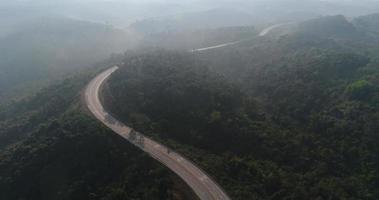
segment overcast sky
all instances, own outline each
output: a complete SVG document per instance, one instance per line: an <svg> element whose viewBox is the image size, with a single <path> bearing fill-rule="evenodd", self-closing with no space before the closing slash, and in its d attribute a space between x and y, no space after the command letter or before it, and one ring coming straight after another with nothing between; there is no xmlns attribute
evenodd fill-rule
<svg viewBox="0 0 379 200"><path fill-rule="evenodd" d="M34 12L38 15L49 14L56 14L86 20L112 24L118 26L126 26L134 21L149 18L159 17L215 9L237 9L257 17L265 17L280 18L280 15L296 15L296 13L308 13L307 16L312 16L342 14L351 17L375 12L379 12L379 6L376 0L0 0L0 15L6 11L11 14L14 13L20 14ZM1 24L1 18L21 17L15 14L8 16L2 15L0 19ZM14 5L8 9L7 5ZM23 9L29 9L26 13ZM19 7L16 5L24 5Z"/></svg>

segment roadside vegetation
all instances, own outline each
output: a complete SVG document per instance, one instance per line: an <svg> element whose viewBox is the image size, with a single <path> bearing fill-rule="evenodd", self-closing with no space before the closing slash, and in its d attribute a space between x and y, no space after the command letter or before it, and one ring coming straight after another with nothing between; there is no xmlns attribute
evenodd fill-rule
<svg viewBox="0 0 379 200"><path fill-rule="evenodd" d="M233 199L379 199L378 124L379 120L379 70L377 60L379 55L375 44L379 44L377 40L341 16L303 22L292 34L273 39L261 38L236 46L201 54L180 53L161 50L140 53L133 52L127 53L124 59L124 64L118 72L112 76L104 92L106 105L118 118L140 131L167 144L192 159L213 176L227 191Z"/></svg>
<svg viewBox="0 0 379 200"><path fill-rule="evenodd" d="M61 80L36 93L34 89L28 94L0 100L0 199L49 200L53 199L72 200L168 199L181 200L196 198L187 186L167 169L93 119L80 100L82 91L90 80L107 66L119 65L120 69L112 75L103 89L103 102L108 110L119 119L135 129L183 154L207 172L236 200L273 199L332 199L361 199L374 200L379 199L379 126L379 15L369 15L348 21L342 16L320 18L293 25L283 34L276 34L266 37L255 37L258 31L251 26L204 30L146 34L141 49L127 52L123 55L116 55L90 69L72 70L76 74L72 76L63 71L55 75ZM0 64L4 64L0 71L0 96L4 98L11 85L42 81L43 74L49 73L52 61L44 65L39 64L50 51L48 46L38 58L20 60L19 68L14 68L6 61L18 60L17 51L9 60L3 59ZM110 41L95 41L114 45L100 52L95 48L91 48L94 52L85 55L85 60L68 45L66 50L79 58L78 65L95 63L114 48L122 50L125 44L124 33L101 26L85 23L91 40L99 34L108 36ZM239 38L245 41L228 47L199 53L177 50L217 44L222 40L234 41ZM36 73L24 73L20 79L10 78L29 65L36 68ZM42 35L30 43L24 53L28 55L44 36ZM82 23L69 20L65 30L71 30L73 25ZM24 45L23 34L12 37ZM175 50L152 49L151 46L160 46ZM75 41L82 36L72 36L71 40ZM2 39L0 43L9 44L8 40ZM199 35L196 39L190 40L193 35Z"/></svg>
<svg viewBox="0 0 379 200"><path fill-rule="evenodd" d="M103 62L100 68L96 68L70 78L44 89L37 94L27 99L9 104L0 111L0 136L1 140L0 163L0 199L10 199L47 200L57 199L68 200L96 200L139 199L143 200L166 199L193 199L194 195L181 180L167 169L127 142L100 124L96 119L92 118L80 101L82 91L90 79L106 66ZM107 65L115 61L108 60Z"/></svg>

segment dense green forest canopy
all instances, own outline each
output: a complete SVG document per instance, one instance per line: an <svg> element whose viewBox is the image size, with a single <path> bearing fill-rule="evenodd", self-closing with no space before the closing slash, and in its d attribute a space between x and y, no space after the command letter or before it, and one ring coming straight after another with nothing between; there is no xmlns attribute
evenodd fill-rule
<svg viewBox="0 0 379 200"><path fill-rule="evenodd" d="M81 104L81 92L91 78L102 70L106 64L112 65L115 60L108 60L97 67L83 72L49 87L26 99L8 104L0 109L0 199L15 199L48 200L56 199L69 200L97 199L105 200L128 199L193 199L194 195L180 179L142 152L97 122Z"/></svg>
<svg viewBox="0 0 379 200"><path fill-rule="evenodd" d="M0 150L1 150L19 141L24 139L37 129L40 124L49 123L53 120L58 118L65 112L71 108L73 104L77 104L81 97L80 93L93 76L106 66L111 66L116 63L120 62L119 58L115 57L99 62L97 66L95 65L90 69L79 72L74 75L68 75L62 80L40 90L36 93L20 100L15 100L4 103L0 102Z"/></svg>
<svg viewBox="0 0 379 200"><path fill-rule="evenodd" d="M107 66L119 65L120 69L109 79L102 92L104 104L115 116L137 130L173 148L197 163L223 186L233 199L379 199L379 42L377 33L379 18L376 14L348 21L342 16L327 17L304 22L298 25L286 34L263 37L247 37L250 33L256 36L256 30L250 27L237 27L225 29L212 41L212 30L196 31L204 35L204 40L193 41L192 45L237 38L250 39L235 45L206 52L178 52L160 49L145 51L128 51L125 55L117 56L98 65L54 84L25 99L0 105L0 199L99 199L103 200L126 199L194 199L192 195L182 191L190 191L177 177L91 118L80 102L82 90L91 78ZM60 45L55 37L45 37L46 30L40 28L41 34L34 37L54 42L48 44ZM23 74L28 79L36 78L47 71L37 69L46 65L38 65L35 74ZM91 31L98 32L99 26L76 24ZM113 35L113 31L103 27L100 35ZM0 70L0 77L7 73L17 73L16 69ZM83 36L64 35L71 42ZM97 33L85 33L89 40L97 37ZM176 39L189 38L186 34L179 34ZM24 43L20 33L14 40ZM70 28L59 27L59 33ZM89 53L89 59L100 54Z"/></svg>
<svg viewBox="0 0 379 200"><path fill-rule="evenodd" d="M307 21L303 23L291 34L277 38L259 38L227 48L199 54L187 53L176 53L162 50L142 53L127 53L120 71L113 76L104 91L107 106L113 113L136 129L166 143L191 158L215 177L235 199L379 199L379 134L379 77L377 40L358 26L349 22L342 16Z"/></svg>
<svg viewBox="0 0 379 200"><path fill-rule="evenodd" d="M66 114L61 118L50 123L41 125L39 129L28 139L11 148L0 156L0 170L1 174L0 183L0 199L34 199L38 200L65 199L69 200L98 199L106 200L123 199L173 199L176 194L171 174L164 168L153 161L133 146L126 143L94 120L83 114L70 112Z"/></svg>

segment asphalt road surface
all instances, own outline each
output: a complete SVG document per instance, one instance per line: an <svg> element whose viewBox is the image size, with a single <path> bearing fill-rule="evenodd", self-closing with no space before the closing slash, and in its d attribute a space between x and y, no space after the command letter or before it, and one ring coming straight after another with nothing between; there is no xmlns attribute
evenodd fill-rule
<svg viewBox="0 0 379 200"><path fill-rule="evenodd" d="M144 151L170 169L183 179L193 190L201 200L230 200L228 196L217 183L210 178L207 174L194 164L182 156L175 152L174 152L163 145L150 139L128 127L113 117L106 111L104 109L99 99L99 91L102 85L112 73L116 71L119 67L115 66L103 72L93 79L86 88L85 95L86 104L94 116L113 131Z"/></svg>
<svg viewBox="0 0 379 200"><path fill-rule="evenodd" d="M210 50L215 49L221 48L233 45L241 42L242 41L238 41L234 42L231 42L218 45L209 47L202 48L191 50L191 52L198 52Z"/></svg>
<svg viewBox="0 0 379 200"><path fill-rule="evenodd" d="M242 42L246 40L240 40L238 41L230 42L218 45L202 48L194 49L189 52L199 52L211 50L226 47L231 46ZM259 33L258 36L263 37L261 36L266 36L268 34L272 31L276 29L285 25L291 24L289 23L281 23L283 24L279 24L273 25L271 26L266 28Z"/></svg>
<svg viewBox="0 0 379 200"><path fill-rule="evenodd" d="M293 23L282 23L280 24L276 24L266 28L259 33L259 36L264 36L268 34L272 31L283 26L288 25Z"/></svg>
<svg viewBox="0 0 379 200"><path fill-rule="evenodd" d="M187 159L175 152L174 152L163 145L154 141L135 131L132 128L128 127L110 115L103 107L99 99L99 91L102 85L110 75L119 68L115 66L101 73L90 82L85 91L85 99L88 107L94 116L108 127L121 136L144 151L157 160L166 166L178 175L191 187L201 200L228 200L230 199L220 186L198 167ZM231 42L214 46L192 50L192 52L198 52L221 48L233 45L242 42L242 41ZM264 36L266 35L275 29L286 24L278 24L269 27L260 32L259 36Z"/></svg>

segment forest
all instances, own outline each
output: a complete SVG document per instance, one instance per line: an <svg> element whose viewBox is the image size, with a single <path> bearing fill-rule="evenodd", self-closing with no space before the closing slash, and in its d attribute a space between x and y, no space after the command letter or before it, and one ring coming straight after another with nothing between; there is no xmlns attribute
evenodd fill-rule
<svg viewBox="0 0 379 200"><path fill-rule="evenodd" d="M138 48L132 48L121 54L112 54L109 59L102 60L113 51L122 51L131 45L124 32L106 25L63 18L54 18L47 21L36 21L13 35L0 37L0 113L0 199L11 200L138 200L191 200L197 198L190 188L171 171L105 127L90 114L83 99L83 92L88 82L105 69L116 65L120 68L107 81L101 91L102 104L112 115L134 129L180 153L195 163L221 185L233 200L283 199L306 200L379 199L379 15L375 14L349 19L341 15L317 18L290 25L281 33L259 37L259 26L252 26L250 22L254 15L233 11L235 18L225 21L224 10L208 10L179 16L174 20L165 18L136 21L132 26L143 35ZM193 49L240 40L234 45L202 52L189 51ZM207 20L235 26L223 27L207 27ZM14 96L7 92L17 90L18 86L26 91ZM169 26L170 30L160 31L163 25ZM187 30L190 25L203 28ZM199 14L210 18L203 21Z"/></svg>
<svg viewBox="0 0 379 200"><path fill-rule="evenodd" d="M291 34L274 39L260 38L233 47L200 54L159 50L144 52L127 52L119 72L112 76L104 90L105 103L110 111L132 127L166 144L192 159L222 184L233 199L379 199L379 149L377 145L379 141L379 70L377 60L377 40L358 26L348 22L342 15L304 22ZM318 34L317 29L328 31Z"/></svg>
<svg viewBox="0 0 379 200"><path fill-rule="evenodd" d="M34 94L40 90L53 84L57 81L62 81L63 77L68 77L73 74L91 67L107 59L111 53L119 53L124 51L126 47L132 45L127 33L123 30L101 24L61 17L53 17L40 17L32 18L26 22L22 22L7 35L0 37L0 103L12 100L18 100ZM103 48L96 48L99 46Z"/></svg>
<svg viewBox="0 0 379 200"><path fill-rule="evenodd" d="M1 127L0 132L1 141L0 150L0 199L23 199L48 200L55 199L68 200L97 199L106 200L129 199L142 199L146 200L157 199L197 199L194 195L180 179L167 169L153 160L130 144L126 142L92 118L81 102L81 90L93 76L104 68L103 63L96 68L60 82L41 91L37 94L20 102L15 102L1 109L0 118ZM109 59L106 63L110 64L113 62Z"/></svg>

